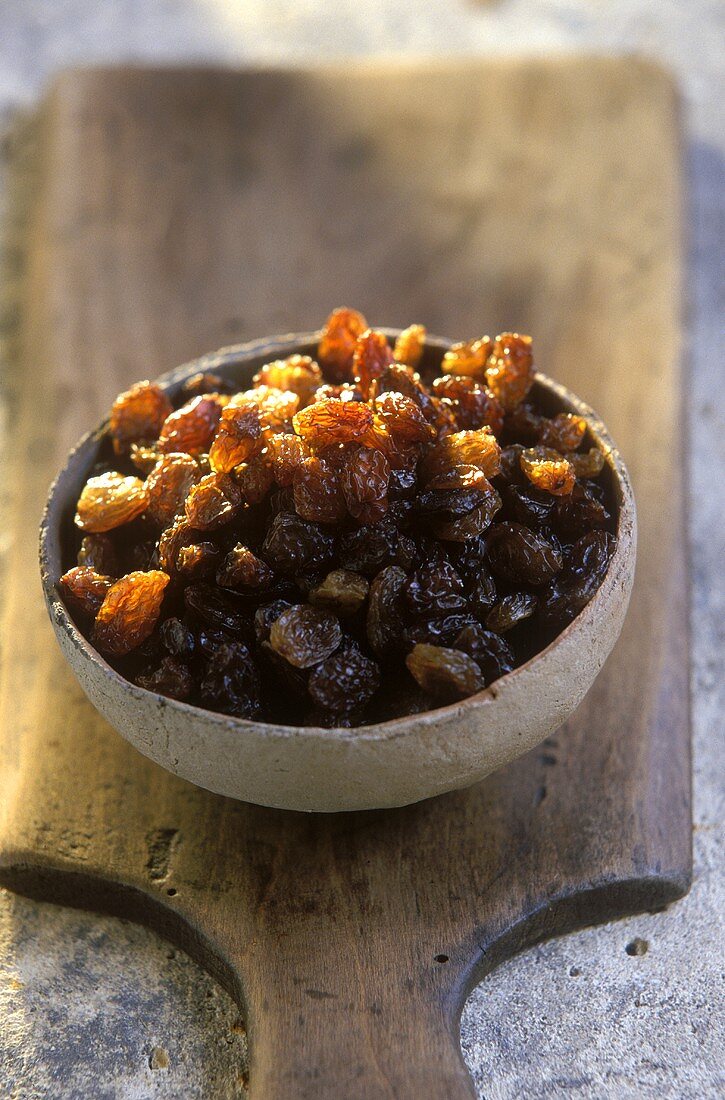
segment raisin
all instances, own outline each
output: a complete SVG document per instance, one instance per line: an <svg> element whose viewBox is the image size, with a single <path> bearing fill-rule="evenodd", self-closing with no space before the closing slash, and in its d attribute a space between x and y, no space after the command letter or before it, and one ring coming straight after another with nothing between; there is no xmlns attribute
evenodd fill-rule
<svg viewBox="0 0 725 1100"><path fill-rule="evenodd" d="M152 673L139 674L135 680L138 685L146 690L172 698L183 701L189 698L193 689L193 678L190 670L187 665L173 657L166 657Z"/></svg>
<svg viewBox="0 0 725 1100"><path fill-rule="evenodd" d="M87 534L82 540L77 556L77 565L93 568L97 573L116 578L119 574L118 557L113 543L108 534Z"/></svg>
<svg viewBox="0 0 725 1100"><path fill-rule="evenodd" d="M249 649L241 642L231 642L218 647L209 659L205 675L201 682L200 691L202 702L210 709L237 717L250 719L256 717L260 710L260 681L259 672L252 659Z"/></svg>
<svg viewBox="0 0 725 1100"><path fill-rule="evenodd" d="M334 310L328 317L322 330L318 350L318 359L326 374L333 382L344 382L352 376L353 357L357 340L368 327L365 317L356 310L343 307Z"/></svg>
<svg viewBox="0 0 725 1100"><path fill-rule="evenodd" d="M592 531L580 538L573 546L567 562L567 573L580 578L589 577L594 585L599 586L606 572L616 544L616 539L608 533L603 531Z"/></svg>
<svg viewBox="0 0 725 1100"><path fill-rule="evenodd" d="M146 482L148 501L147 511L151 518L161 526L165 528L171 524L177 515L184 511L184 503L190 489L201 477L199 466L190 455L181 453L173 454L163 455L154 469L149 475Z"/></svg>
<svg viewBox="0 0 725 1100"><path fill-rule="evenodd" d="M154 570L149 572L132 572L114 582L109 589L97 614L93 634L93 642L102 652L117 656L129 653L149 637L154 629L160 613L165 589L169 582L169 577L165 572Z"/></svg>
<svg viewBox="0 0 725 1100"><path fill-rule="evenodd" d="M59 585L62 596L71 610L78 614L94 618L98 612L113 581L111 577L100 574L92 566L76 566L67 572L60 578Z"/></svg>
<svg viewBox="0 0 725 1100"><path fill-rule="evenodd" d="M340 477L340 484L345 503L349 512L360 524L374 524L384 517L388 507L388 484L390 473L390 465L382 452L360 447L351 451L346 455Z"/></svg>
<svg viewBox="0 0 725 1100"><path fill-rule="evenodd" d="M498 399L488 390L470 378L448 375L433 380L433 391L435 395L450 402L458 429L475 429L488 425L495 436L501 435L504 423L504 411Z"/></svg>
<svg viewBox="0 0 725 1100"><path fill-rule="evenodd" d="M310 446L316 449L321 449L342 443L356 442L365 438L372 424L373 414L369 406L363 402L346 401L330 398L308 406L294 417L294 428L298 435Z"/></svg>
<svg viewBox="0 0 725 1100"><path fill-rule="evenodd" d="M491 353L493 345L491 340L487 337L470 341L453 344L444 354L441 368L444 373L461 376L466 376L481 382L485 380L485 371L487 359Z"/></svg>
<svg viewBox="0 0 725 1100"><path fill-rule="evenodd" d="M176 558L176 571L186 580L200 580L209 578L215 573L221 555L219 549L213 543L205 541L182 546L178 551Z"/></svg>
<svg viewBox="0 0 725 1100"><path fill-rule="evenodd" d="M400 333L396 339L393 352L393 358L397 363L405 365L413 369L418 367L424 350L426 337L426 328L420 324L412 324Z"/></svg>
<svg viewBox="0 0 725 1100"><path fill-rule="evenodd" d="M479 467L467 465L457 465L435 476L428 483L425 489L417 495L415 503L416 511L421 514L442 514L448 517L463 515L482 502L493 489L490 483Z"/></svg>
<svg viewBox="0 0 725 1100"><path fill-rule="evenodd" d="M502 522L496 525L489 538L488 551L488 560L492 569L496 574L513 583L537 586L548 583L562 568L562 557L544 537L517 523Z"/></svg>
<svg viewBox="0 0 725 1100"><path fill-rule="evenodd" d="M556 502L556 497L542 490L538 490L528 484L524 486L514 485L507 486L503 496L506 511L515 521L530 527L548 523L552 515Z"/></svg>
<svg viewBox="0 0 725 1100"><path fill-rule="evenodd" d="M376 416L396 445L401 446L430 442L434 432L419 406L413 399L395 391L388 391L379 395L375 400L374 405Z"/></svg>
<svg viewBox="0 0 725 1100"><path fill-rule="evenodd" d="M188 398L214 393L227 393L230 387L228 382L215 372L197 372L184 383L181 391L184 396Z"/></svg>
<svg viewBox="0 0 725 1100"><path fill-rule="evenodd" d="M376 525L365 525L352 532L348 532L341 537L339 548L339 562L345 569L366 575L375 575L382 567L395 562L399 541L399 534L395 525L387 522L388 517Z"/></svg>
<svg viewBox="0 0 725 1100"><path fill-rule="evenodd" d="M310 455L309 449L302 439L292 434L274 434L267 441L267 449L274 478L279 486L288 487L293 485L295 475Z"/></svg>
<svg viewBox="0 0 725 1100"><path fill-rule="evenodd" d="M521 592L517 592L504 597L496 603L486 617L485 621L486 625L490 630L500 634L505 633L524 620L530 617L536 610L538 602L537 597L532 594Z"/></svg>
<svg viewBox="0 0 725 1100"><path fill-rule="evenodd" d="M495 581L488 571L481 569L467 588L467 606L478 619L484 619L497 600L497 593Z"/></svg>
<svg viewBox="0 0 725 1100"><path fill-rule="evenodd" d="M144 446L132 444L130 448L129 458L134 467L146 477L155 468L162 457L162 453L154 446Z"/></svg>
<svg viewBox="0 0 725 1100"><path fill-rule="evenodd" d="M389 477L388 494L391 501L401 500L412 497L415 493L417 486L417 473L415 468L403 468L401 469L392 469Z"/></svg>
<svg viewBox="0 0 725 1100"><path fill-rule="evenodd" d="M270 465L264 460L264 456L258 456L249 462L242 463L233 470L233 477L238 487L243 502L250 505L259 503L265 499L274 484L274 474Z"/></svg>
<svg viewBox="0 0 725 1100"><path fill-rule="evenodd" d="M222 412L220 421L209 452L210 465L213 471L221 473L229 473L235 467L251 458L262 446L262 430L258 406L252 402L245 402L239 405L228 405Z"/></svg>
<svg viewBox="0 0 725 1100"><path fill-rule="evenodd" d="M500 448L498 442L488 428L484 427L477 430L463 431L449 435L438 441L428 452L423 459L422 466L423 473L429 480L438 474L446 472L455 466L468 465L478 467L489 479L500 471Z"/></svg>
<svg viewBox="0 0 725 1100"><path fill-rule="evenodd" d="M179 658L188 659L194 655L195 641L193 633L183 621L175 617L170 617L163 622L159 629L159 636L162 644L171 656Z"/></svg>
<svg viewBox="0 0 725 1100"><path fill-rule="evenodd" d="M579 539L572 549L565 571L542 593L539 614L541 621L548 625L561 628L574 619L589 602L602 582L617 541L607 532L593 531Z"/></svg>
<svg viewBox="0 0 725 1100"><path fill-rule="evenodd" d="M367 638L371 648L378 658L389 655L404 645L404 625L403 621L404 591L407 579L405 572L397 566L391 565L381 570L373 581L370 588L366 626Z"/></svg>
<svg viewBox="0 0 725 1100"><path fill-rule="evenodd" d="M375 661L363 655L357 646L349 642L341 645L335 653L325 659L312 670L308 683L309 694L317 705L337 716L348 713L364 706L380 687L380 669Z"/></svg>
<svg viewBox="0 0 725 1100"><path fill-rule="evenodd" d="M157 385L148 381L143 381L136 384L116 398L111 410L109 426L109 430L115 452L120 455L126 453L132 444L151 443L157 438L164 422L172 411L171 402L163 390Z"/></svg>
<svg viewBox="0 0 725 1100"><path fill-rule="evenodd" d="M208 451L217 429L222 409L221 401L217 396L206 395L193 398L178 410L170 414L163 423L159 436L158 445L160 450L165 453L182 452L195 455Z"/></svg>
<svg viewBox="0 0 725 1100"><path fill-rule="evenodd" d="M342 639L342 633L339 621L336 616L321 609L305 605L296 605L286 611L272 624L270 632L270 644L277 653L297 668L308 668L330 656L338 647Z"/></svg>
<svg viewBox="0 0 725 1100"><path fill-rule="evenodd" d="M207 475L192 487L187 497L185 505L186 518L191 526L200 531L213 530L229 522L239 511L241 500L241 494L234 480L230 475L216 472Z"/></svg>
<svg viewBox="0 0 725 1100"><path fill-rule="evenodd" d="M607 508L594 496L594 485L576 483L570 495L559 499L555 507L553 515L554 526L558 533L567 536L578 537L593 529L604 529L612 520Z"/></svg>
<svg viewBox="0 0 725 1100"><path fill-rule="evenodd" d="M537 488L556 496L565 496L571 492L575 481L575 476L573 468L570 462L558 452L544 447L537 447L524 450L520 456L520 465L523 472L530 482Z"/></svg>
<svg viewBox="0 0 725 1100"><path fill-rule="evenodd" d="M570 454L567 456L569 461L573 467L576 477L581 478L588 479L597 477L603 469L605 462L604 454L596 448L591 448L588 452L577 454Z"/></svg>
<svg viewBox="0 0 725 1100"><path fill-rule="evenodd" d="M148 493L145 485L140 479L131 476L125 477L119 473L109 472L89 479L86 484L78 501L75 523L81 530L93 533L103 533L128 523L135 519L145 511L148 501Z"/></svg>
<svg viewBox="0 0 725 1100"><path fill-rule="evenodd" d="M238 542L227 554L218 570L216 575L217 583L223 587L234 588L241 587L255 589L268 588L273 581L273 573L267 564L259 558L247 547Z"/></svg>
<svg viewBox="0 0 725 1100"><path fill-rule="evenodd" d="M576 451L583 441L587 427L586 420L582 417L577 415L561 413L556 415L553 419L543 419L539 441L543 447L550 448L560 452Z"/></svg>
<svg viewBox="0 0 725 1100"><path fill-rule="evenodd" d="M464 627L477 622L471 614L457 613L430 618L422 619L412 624L406 631L406 638L410 646L421 643L436 645L451 645Z"/></svg>
<svg viewBox="0 0 725 1100"><path fill-rule="evenodd" d="M299 403L301 408L313 401L317 390L323 383L322 373L318 364L309 356L294 354L283 360L278 360L266 364L254 375L253 386L261 385L295 393L300 399Z"/></svg>
<svg viewBox="0 0 725 1100"><path fill-rule="evenodd" d="M254 631L258 644L269 640L271 626L284 611L289 609L292 605L287 601L279 599L267 604L262 605L256 610L254 618Z"/></svg>
<svg viewBox="0 0 725 1100"><path fill-rule="evenodd" d="M261 385L231 397L228 407L246 409L255 405L264 437L272 433L291 430L293 417L299 407L300 400L297 394L291 391Z"/></svg>
<svg viewBox="0 0 725 1100"><path fill-rule="evenodd" d="M506 410L511 411L525 399L534 381L532 342L530 337L513 333L505 333L497 336L487 362L486 379L488 387Z"/></svg>
<svg viewBox="0 0 725 1100"><path fill-rule="evenodd" d="M158 544L159 561L161 568L169 574L173 574L177 568L177 560L181 549L194 543L199 536L199 532L192 528L184 516L177 516L172 524L162 532Z"/></svg>
<svg viewBox="0 0 725 1100"><path fill-rule="evenodd" d="M274 519L265 537L262 549L262 557L277 571L284 574L294 574L309 568L321 566L332 559L334 551L334 538L322 528L312 523L308 523L298 516L292 513L281 511Z"/></svg>
<svg viewBox="0 0 725 1100"><path fill-rule="evenodd" d="M232 592L222 590L208 583L189 584L184 593L184 599L187 610L200 622L213 629L225 631L229 635L246 639L252 635L252 622L251 609Z"/></svg>
<svg viewBox="0 0 725 1100"><path fill-rule="evenodd" d="M515 660L513 651L505 639L495 632L487 630L478 624L465 626L454 640L454 647L467 653L476 661L484 676L487 685L514 669Z"/></svg>
<svg viewBox="0 0 725 1100"><path fill-rule="evenodd" d="M337 569L328 573L321 582L312 587L309 593L309 602L313 605L333 612L340 617L350 617L365 603L369 590L369 582L360 575L344 569Z"/></svg>
<svg viewBox="0 0 725 1100"><path fill-rule="evenodd" d="M304 460L295 473L293 482L295 510L300 517L316 523L336 524L345 516L345 502L339 477L335 469L323 459L313 456Z"/></svg>
<svg viewBox="0 0 725 1100"><path fill-rule="evenodd" d="M353 358L353 377L364 398L369 395L371 384L380 377L393 360L393 354L386 337L382 332L368 329L357 338Z"/></svg>
<svg viewBox="0 0 725 1100"><path fill-rule="evenodd" d="M418 684L428 693L446 699L459 699L476 693L485 686L484 678L476 662L468 655L458 650L427 644L417 644L406 658L406 665Z"/></svg>
<svg viewBox="0 0 725 1100"><path fill-rule="evenodd" d="M453 566L446 562L431 562L424 565L414 573L407 583L405 594L407 605L412 614L434 616L445 612L460 610L466 606L463 582Z"/></svg>
<svg viewBox="0 0 725 1100"><path fill-rule="evenodd" d="M463 542L478 536L490 526L495 515L501 506L501 500L496 490L491 486L479 504L475 505L471 510L460 516L454 516L450 518L436 518L432 525L432 529L437 538L444 541L450 541Z"/></svg>

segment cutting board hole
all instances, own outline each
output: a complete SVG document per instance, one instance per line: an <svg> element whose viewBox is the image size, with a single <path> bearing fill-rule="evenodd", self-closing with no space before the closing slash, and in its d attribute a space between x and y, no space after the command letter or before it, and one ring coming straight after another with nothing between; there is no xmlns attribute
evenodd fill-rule
<svg viewBox="0 0 725 1100"><path fill-rule="evenodd" d="M647 940L637 937L626 945L625 950L628 955L632 957L636 957L645 955L649 948L649 944Z"/></svg>
<svg viewBox="0 0 725 1100"><path fill-rule="evenodd" d="M437 954L434 958L437 963L442 964L449 962L449 956L445 954Z"/></svg>

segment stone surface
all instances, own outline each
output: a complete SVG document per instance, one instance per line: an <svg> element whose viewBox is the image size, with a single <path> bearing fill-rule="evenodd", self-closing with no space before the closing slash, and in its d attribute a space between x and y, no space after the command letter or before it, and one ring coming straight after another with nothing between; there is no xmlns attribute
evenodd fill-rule
<svg viewBox="0 0 725 1100"><path fill-rule="evenodd" d="M723 1016L722 757L724 591L722 581L723 503L725 424L716 398L724 392L721 281L725 169L722 46L725 12L720 0L454 0L338 0L331 20L329 0L299 0L293 5L264 0L59 0L5 0L0 11L0 203L4 272L0 305L0 361L12 353L18 315L12 284L20 261L13 232L22 215L21 194L11 204L2 185L2 162L20 154L9 135L17 111L33 103L47 78L61 65L119 60L302 61L385 52L468 53L583 49L645 52L670 65L682 80L690 193L689 347L690 535L693 562L695 851L695 881L689 897L669 910L583 932L529 951L492 975L471 994L462 1022L462 1044L480 1096L492 1100L562 1096L585 1098L714 1098L725 1093ZM191 961L148 932L126 923L29 902L0 892L0 1064L10 1068L1 1085L13 1098L115 1098L237 1096L243 1088L244 1050L235 1007ZM4 425L12 415L13 395L4 391L0 409L0 463ZM0 553L13 534L1 530Z"/></svg>

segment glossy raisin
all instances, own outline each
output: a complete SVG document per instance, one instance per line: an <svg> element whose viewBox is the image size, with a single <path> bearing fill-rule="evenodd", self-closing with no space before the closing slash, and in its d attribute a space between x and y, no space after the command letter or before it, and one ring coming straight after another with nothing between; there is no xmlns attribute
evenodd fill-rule
<svg viewBox="0 0 725 1100"><path fill-rule="evenodd" d="M147 511L151 518L162 527L166 528L171 524L176 516L184 511L184 504L191 487L202 478L198 463L188 454L172 453L163 456L147 478L146 485L148 500Z"/></svg>
<svg viewBox="0 0 725 1100"><path fill-rule="evenodd" d="M520 456L520 465L524 474L535 487L556 496L567 496L574 488L575 476L574 470L570 462L558 452L544 447L537 447L524 450Z"/></svg>
<svg viewBox="0 0 725 1100"><path fill-rule="evenodd" d="M380 377L393 360L393 353L383 332L368 329L357 338L353 356L353 378L355 383L360 390L364 398L368 397L372 383Z"/></svg>
<svg viewBox="0 0 725 1100"><path fill-rule="evenodd" d="M173 657L165 657L157 668L149 673L139 674L136 679L137 685L147 690L168 697L183 701L189 698L192 692L194 684L192 674L188 666L181 661Z"/></svg>
<svg viewBox="0 0 725 1100"><path fill-rule="evenodd" d="M254 375L253 386L263 385L281 390L294 392L300 399L300 408L314 401L315 392L323 383L322 373L318 364L309 356L294 354L283 360L278 360L266 364Z"/></svg>
<svg viewBox="0 0 725 1100"><path fill-rule="evenodd" d="M532 342L530 337L513 333L505 333L497 336L487 362L486 373L486 380L488 387L499 401L506 411L512 410L525 399L534 381Z"/></svg>
<svg viewBox="0 0 725 1100"><path fill-rule="evenodd" d="M153 631L159 616L165 590L169 582L169 576L162 571L155 570L148 572L135 571L114 582L108 590L96 617L93 633L93 642L102 652L118 656L128 653L141 644Z"/></svg>
<svg viewBox="0 0 725 1100"><path fill-rule="evenodd" d="M406 664L409 670L421 687L433 696L451 700L460 699L480 691L485 685L483 676L477 664L471 657L459 650L427 644L417 644L406 658Z"/></svg>
<svg viewBox="0 0 725 1100"><path fill-rule="evenodd" d="M119 395L112 406L109 424L109 430L115 452L120 455L127 452L132 444L151 443L157 438L164 422L172 411L172 405L166 394L157 384L147 381L143 381L134 385L127 391Z"/></svg>
<svg viewBox="0 0 725 1100"><path fill-rule="evenodd" d="M239 588L262 589L267 588L272 584L273 574L269 566L249 549L249 548L238 542L227 554L217 571L216 577L218 585L228 588Z"/></svg>
<svg viewBox="0 0 725 1100"><path fill-rule="evenodd" d="M67 572L60 578L59 587L62 595L71 611L82 616L95 618L113 582L111 577L100 574L92 566L76 566Z"/></svg>
<svg viewBox="0 0 725 1100"><path fill-rule="evenodd" d="M515 626L533 615L537 608L538 602L537 597L532 594L524 592L518 592L505 596L497 602L486 616L485 623L489 630L502 634L507 632Z"/></svg>
<svg viewBox="0 0 725 1100"><path fill-rule="evenodd" d="M353 359L357 339L368 327L365 317L359 312L353 309L342 307L334 310L327 319L323 327L318 348L318 359L327 377L333 382L344 382L351 379Z"/></svg>
<svg viewBox="0 0 725 1100"><path fill-rule="evenodd" d="M553 546L541 535L518 523L503 522L496 525L489 537L488 550L488 561L491 568L497 575L515 584L538 586L548 583L562 568L562 558Z"/></svg>
<svg viewBox="0 0 725 1100"><path fill-rule="evenodd" d="M210 658L200 686L201 699L207 708L233 716L250 719L258 716L260 709L260 695L261 689L259 673L248 648L240 642L231 642L218 647Z"/></svg>
<svg viewBox="0 0 725 1100"><path fill-rule="evenodd" d="M513 669L515 662L513 650L506 640L497 633L485 629L479 624L465 626L454 640L454 647L468 654L475 660L482 672L487 686Z"/></svg>
<svg viewBox="0 0 725 1100"><path fill-rule="evenodd" d="M238 513L241 502L241 494L233 478L228 474L214 472L205 476L192 486L185 503L185 512L188 522L193 528L203 531L213 530L229 522Z"/></svg>
<svg viewBox="0 0 725 1100"><path fill-rule="evenodd" d="M396 339L393 352L393 358L397 363L405 365L413 369L418 367L424 350L426 337L426 328L419 324L412 324L400 333Z"/></svg>
<svg viewBox="0 0 725 1100"><path fill-rule="evenodd" d="M182 452L195 455L208 451L217 429L222 409L222 404L218 397L213 395L206 395L193 398L166 418L160 432L158 443L159 448L163 453Z"/></svg>
<svg viewBox="0 0 725 1100"><path fill-rule="evenodd" d="M373 652L380 658L390 655L404 646L405 625L404 618L404 591L407 580L405 572L398 566L390 565L380 571L371 584L369 596L366 629L368 642Z"/></svg>
<svg viewBox="0 0 725 1100"><path fill-rule="evenodd" d="M77 565L93 568L97 573L116 578L119 574L119 567L118 556L112 540L108 535L99 533L86 535L82 540L77 556Z"/></svg>
<svg viewBox="0 0 725 1100"><path fill-rule="evenodd" d="M375 524L386 514L388 507L388 485L390 474L390 467L386 458L382 452L361 447L349 451L345 458L340 476L340 484L346 507L351 516L361 524Z"/></svg>
<svg viewBox="0 0 725 1100"><path fill-rule="evenodd" d="M270 644L277 653L297 668L308 668L330 656L338 647L342 639L342 633L339 621L336 616L324 610L306 605L296 605L286 611L272 624L270 632Z"/></svg>
<svg viewBox="0 0 725 1100"><path fill-rule="evenodd" d="M325 710L335 715L345 714L365 706L380 686L380 669L375 661L365 656L355 644L347 643L340 646L336 652L325 659L312 670L308 683L308 691L314 702Z"/></svg>
<svg viewBox="0 0 725 1100"><path fill-rule="evenodd" d="M136 477L125 477L119 473L109 472L89 479L86 484L77 503L75 522L77 527L84 531L94 533L103 533L129 523L145 511L148 501L148 492L144 483Z"/></svg>
<svg viewBox="0 0 725 1100"><path fill-rule="evenodd" d="M317 584L310 589L308 598L311 605L331 611L340 617L349 617L361 608L365 602L369 591L369 583L363 576L344 569L338 569L330 572Z"/></svg>

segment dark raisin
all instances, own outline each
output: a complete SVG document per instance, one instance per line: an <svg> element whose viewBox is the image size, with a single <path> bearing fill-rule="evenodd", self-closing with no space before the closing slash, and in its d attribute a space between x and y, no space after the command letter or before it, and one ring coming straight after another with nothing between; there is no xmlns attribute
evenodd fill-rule
<svg viewBox="0 0 725 1100"><path fill-rule="evenodd" d="M505 633L521 622L533 615L537 607L537 597L532 594L521 592L505 596L497 602L487 615L485 622L487 627L494 632L501 634Z"/></svg>
<svg viewBox="0 0 725 1100"><path fill-rule="evenodd" d="M261 689L259 673L248 648L240 642L232 642L218 647L209 660L200 688L201 699L208 708L240 718L254 718L259 714Z"/></svg>
<svg viewBox="0 0 725 1100"><path fill-rule="evenodd" d="M498 575L513 583L537 586L548 583L562 568L562 559L555 549L544 537L517 523L500 523L490 532L488 546L488 561L492 570Z"/></svg>

